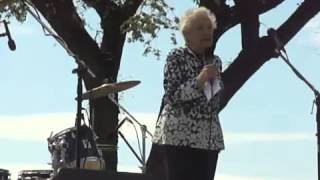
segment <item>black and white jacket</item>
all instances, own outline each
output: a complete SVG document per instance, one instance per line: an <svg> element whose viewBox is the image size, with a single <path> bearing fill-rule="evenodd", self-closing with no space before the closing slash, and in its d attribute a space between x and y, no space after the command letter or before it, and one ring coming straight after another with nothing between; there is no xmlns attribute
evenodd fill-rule
<svg viewBox="0 0 320 180"><path fill-rule="evenodd" d="M184 146L194 148L218 151L224 149L224 144L223 137L218 115L220 98L220 92L209 101L207 100L203 90L199 89L197 86L196 78L202 69L204 65L214 63L217 67L221 69L221 60L217 55L210 58L198 58L188 47L180 47L172 50L167 57L167 61L164 70L164 87L165 93L163 99L164 106L157 122L155 133L153 139L153 143L163 145Z"/></svg>

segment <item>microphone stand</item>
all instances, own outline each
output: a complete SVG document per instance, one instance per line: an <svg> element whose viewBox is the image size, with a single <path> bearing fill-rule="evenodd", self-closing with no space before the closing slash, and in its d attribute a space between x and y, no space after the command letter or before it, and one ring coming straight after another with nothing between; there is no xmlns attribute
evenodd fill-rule
<svg viewBox="0 0 320 180"><path fill-rule="evenodd" d="M320 94L318 90L314 88L314 86L306 80L306 79L290 62L288 56L286 52L283 47L283 49L285 56L280 52L282 51L276 50L276 51L281 58L282 59L283 59L296 75L299 78L306 83L308 87L312 90L315 96L315 98L314 103L315 103L317 107L316 108L317 110L316 115L317 133L316 131L317 141L317 158L318 180L320 180Z"/></svg>
<svg viewBox="0 0 320 180"><path fill-rule="evenodd" d="M319 136L320 128L320 98L319 93L316 98L315 103L317 107L316 117L317 127L317 134L316 132L317 140L317 153L318 157L317 161L318 165L318 180L320 180L320 149L319 151L320 147L320 134Z"/></svg>
<svg viewBox="0 0 320 180"><path fill-rule="evenodd" d="M27 1L25 1L27 11L41 24L42 28L46 30L49 34L51 36L66 50L68 54L74 58L78 66L77 68L72 71L73 74L77 74L78 75L77 86L77 105L76 124L75 122L76 130L76 146L75 150L76 160L76 168L80 168L81 144L80 138L80 134L81 120L83 116L81 112L82 110L82 96L83 92L82 83L84 75L84 73L86 73L93 78L96 78L96 76L88 67L82 59L81 59L70 50L64 40L60 37L40 19L40 16L39 16L30 9L29 6L34 7L32 3Z"/></svg>
<svg viewBox="0 0 320 180"><path fill-rule="evenodd" d="M4 25L5 31L5 33L1 33L0 36L1 37L7 36L8 38L8 46L11 51L17 50L16 49L16 45L14 41L11 36L8 26L8 22L5 20L1 21L0 22L1 23L5 24Z"/></svg>
<svg viewBox="0 0 320 180"><path fill-rule="evenodd" d="M80 168L81 149L80 130L81 124L81 120L83 116L82 113L82 96L83 92L82 83L85 70L86 72L87 67L80 64L78 64L78 67L72 71L73 74L77 74L78 75L77 84L77 99L76 97L77 105L77 110L75 128L76 126L76 146L75 150L76 160L76 168Z"/></svg>

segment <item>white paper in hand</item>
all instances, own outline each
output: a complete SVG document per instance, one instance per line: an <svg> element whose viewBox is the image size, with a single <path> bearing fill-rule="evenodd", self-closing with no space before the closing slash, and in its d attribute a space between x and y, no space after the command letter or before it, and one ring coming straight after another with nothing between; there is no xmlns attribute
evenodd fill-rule
<svg viewBox="0 0 320 180"><path fill-rule="evenodd" d="M204 92L208 102L213 96L214 96L221 90L220 79L214 79L211 87L211 83L209 82L205 82L204 87Z"/></svg>

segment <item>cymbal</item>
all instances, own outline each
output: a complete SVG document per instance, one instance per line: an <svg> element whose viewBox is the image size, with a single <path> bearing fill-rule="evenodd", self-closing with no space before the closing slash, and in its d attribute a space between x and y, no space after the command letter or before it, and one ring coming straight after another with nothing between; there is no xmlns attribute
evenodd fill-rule
<svg viewBox="0 0 320 180"><path fill-rule="evenodd" d="M107 95L111 93L116 93L133 87L141 83L139 82L141 81L123 81L125 82L109 83L103 84L86 92L83 94L82 95L82 99L84 100L89 99L93 99L106 96Z"/></svg>

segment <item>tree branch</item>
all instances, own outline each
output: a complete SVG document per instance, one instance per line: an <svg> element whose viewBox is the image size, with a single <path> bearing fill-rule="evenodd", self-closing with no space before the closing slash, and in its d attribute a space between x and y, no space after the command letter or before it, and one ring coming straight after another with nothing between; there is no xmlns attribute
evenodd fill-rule
<svg viewBox="0 0 320 180"><path fill-rule="evenodd" d="M280 38L284 44L288 43L304 26L304 25L318 13L320 8L320 1L318 0L305 0L298 8L289 18L289 19L280 26L277 31Z"/></svg>
<svg viewBox="0 0 320 180"><path fill-rule="evenodd" d="M244 1L239 0L235 0L236 8L241 20L241 29L242 45L243 51L247 51L249 53L255 53L258 44L259 36L259 24L260 26L258 10L257 12L259 2L258 0Z"/></svg>
<svg viewBox="0 0 320 180"><path fill-rule="evenodd" d="M123 47L125 40L126 33L122 32L121 25L132 16L135 14L138 8L141 4L143 0L127 0L122 7L114 8L109 12L107 16L101 21L103 32L104 30L101 46L101 50L103 53L104 57L103 59L108 62L112 62L112 67L108 68L107 72L109 72L109 76L111 76L111 80L115 81L116 79L121 60Z"/></svg>
<svg viewBox="0 0 320 180"><path fill-rule="evenodd" d="M217 15L221 15L226 12L227 9L230 8L230 7L226 5L226 0L200 0L199 6L203 6L208 8L209 9Z"/></svg>
<svg viewBox="0 0 320 180"><path fill-rule="evenodd" d="M258 9L259 14L262 14L274 8L286 0L258 0L257 7L257 11Z"/></svg>
<svg viewBox="0 0 320 180"><path fill-rule="evenodd" d="M119 7L118 5L113 2L109 0L83 0L84 3L86 3L86 5L95 9L100 17L102 21L106 15L107 16L108 13L114 9L118 9Z"/></svg>
<svg viewBox="0 0 320 180"><path fill-rule="evenodd" d="M242 51L239 55L234 61L222 74L222 78L225 85L224 93L221 102L221 109L223 109L231 98L254 73L268 60L274 56L274 47L272 39L269 37L263 37L259 39L259 44L257 53L253 56L249 54ZM287 21L282 24L278 30L278 34L283 43L286 44L290 39L294 37L299 30L312 18L320 11L320 2L317 0L305 0L301 6L297 9Z"/></svg>
<svg viewBox="0 0 320 180"><path fill-rule="evenodd" d="M99 79L103 79L104 70L98 61L101 59L101 53L97 44L91 37L85 29L83 24L80 18L77 13L74 5L72 0L32 0L32 2L50 24L57 34L64 40L71 51L86 63L91 70L97 75ZM98 85L96 80L92 80L89 76L85 76L85 82L88 88L92 88Z"/></svg>
<svg viewBox="0 0 320 180"><path fill-rule="evenodd" d="M142 4L143 0L127 0L124 5L121 9L122 15L123 15L123 19L124 21L122 23L127 20L136 13L137 10L141 4Z"/></svg>
<svg viewBox="0 0 320 180"><path fill-rule="evenodd" d="M218 27L215 32L214 39L214 45L213 50L215 49L215 45L221 36L227 31L238 24L241 23L241 17L236 7L229 7L225 4L220 6L220 10L218 10L218 13L216 13L218 23ZM283 0L259 0L255 3L257 14L262 14L274 8L283 2L285 1ZM212 8L212 3L204 3L210 0L201 0L199 4L203 3L206 8L213 10L214 13L215 11L213 6ZM242 3L248 0L237 0ZM223 0L219 1L223 3ZM249 4L249 6L253 6L251 5Z"/></svg>

